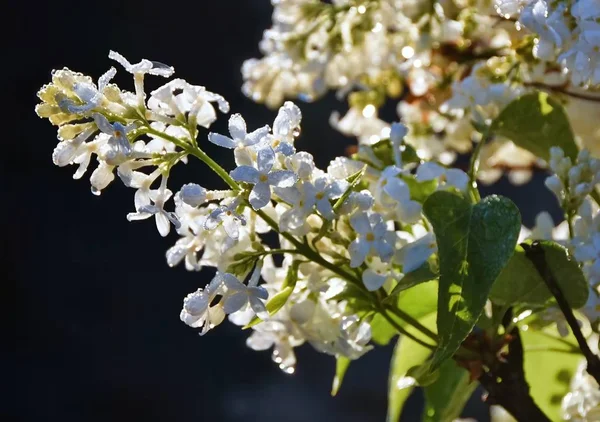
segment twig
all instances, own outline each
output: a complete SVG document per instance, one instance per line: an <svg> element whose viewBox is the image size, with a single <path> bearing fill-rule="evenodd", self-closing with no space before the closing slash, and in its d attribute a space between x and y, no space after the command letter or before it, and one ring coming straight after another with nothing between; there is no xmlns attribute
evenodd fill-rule
<svg viewBox="0 0 600 422"><path fill-rule="evenodd" d="M508 347L508 353L500 359L496 359L491 368L480 376L479 381L488 393L484 401L491 405L500 405L516 419L525 422L549 422L550 420L537 405L529 393L529 386L525 378L523 366L523 348L518 327L514 327L510 334L513 338Z"/></svg>
<svg viewBox="0 0 600 422"><path fill-rule="evenodd" d="M524 83L525 86L535 87L536 88L543 89L555 92L576 98L588 101L595 102L600 102L600 96L591 95L570 91L564 86L554 86L541 83L537 82L532 82L528 83Z"/></svg>
<svg viewBox="0 0 600 422"><path fill-rule="evenodd" d="M535 241L530 245L523 243L521 245L525 252L526 256L533 264L550 291L555 298L576 339L580 349L587 361L587 371L600 385L600 358L591 351L575 317L555 278L547 264L544 251L539 242Z"/></svg>

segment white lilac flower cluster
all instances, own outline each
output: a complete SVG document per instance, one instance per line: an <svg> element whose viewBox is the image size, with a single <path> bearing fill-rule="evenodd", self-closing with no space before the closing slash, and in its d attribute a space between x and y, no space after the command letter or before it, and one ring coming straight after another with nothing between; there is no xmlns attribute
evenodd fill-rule
<svg viewBox="0 0 600 422"><path fill-rule="evenodd" d="M600 131L592 122L596 104L600 99L593 91L600 86L600 6L596 0L547 1L543 0L498 0L487 2L455 0L441 2L386 0L336 0L329 2L310 0L274 0L273 26L264 32L260 47L265 57L247 60L243 65L244 91L251 99L275 108L288 97L311 101L334 89L339 98L347 97L349 109L343 117L334 111L330 120L333 126L346 135L358 138L360 144L370 145L389 137L390 124L379 118L379 109L391 100L397 101L397 113L410 129L405 141L415 148L420 157L450 164L458 154L468 153L481 138L481 125L490 122L508 102L534 89L544 89L562 97L579 142L600 157ZM545 162L506 139L499 136L482 146L479 179L486 183L495 182L506 170L513 183L523 183L529 180L532 168L544 166Z"/></svg>
<svg viewBox="0 0 600 422"><path fill-rule="evenodd" d="M396 122L390 126L390 139L377 145L363 146L354 158L338 157L324 170L316 168L312 155L295 149L294 142L300 131L301 111L295 104L286 101L279 109L273 125L249 129L241 114L230 115L228 134L208 133L205 141L198 137L200 128L208 129L217 117L215 106L226 114L230 106L221 96L176 78L147 95L143 88L145 74L170 77L174 69L146 59L134 65L113 51L108 55L134 76L135 92L126 92L110 82L117 71L112 67L95 85L91 78L65 68L52 73L52 82L40 89L37 113L58 127L58 143L52 157L57 166L78 165L74 178L82 178L94 156L98 163L90 178L93 193L99 195L117 176L125 185L135 189L134 200L135 211L126 216L131 221L154 217L159 234L166 237L174 226L179 238L166 254L168 266L183 264L190 272L213 266L217 271L212 281L185 297L180 319L205 334L228 317L234 324L251 326L254 331L246 343L255 350L273 349L273 360L288 374L295 370L294 348L307 342L323 353L355 359L370 350L372 309L354 306L354 298L345 294L350 283L371 301L374 293L386 295L397 281L426 262L436 250L435 236L422 217L422 191L451 190L467 193L469 178L462 170L446 168L434 162L421 163L404 141L408 128ZM194 183L184 184L174 196L168 185L170 171L178 162L187 162L189 155L202 160L230 186L225 190L211 190ZM231 150L237 167L228 173L202 151L203 141ZM269 232L277 233L276 245L266 240ZM278 265L275 256L283 258Z"/></svg>

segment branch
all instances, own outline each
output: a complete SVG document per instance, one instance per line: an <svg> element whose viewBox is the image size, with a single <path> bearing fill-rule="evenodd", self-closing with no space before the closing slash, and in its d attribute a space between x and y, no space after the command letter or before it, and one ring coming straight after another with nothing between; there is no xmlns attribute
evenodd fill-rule
<svg viewBox="0 0 600 422"><path fill-rule="evenodd" d="M600 102L600 96L596 95L591 95L570 91L566 87L566 85L561 86L553 85L548 85L543 83L535 82L531 82L529 83L524 83L524 86L528 86L537 88L551 91L576 98L588 101L595 102Z"/></svg>
<svg viewBox="0 0 600 422"><path fill-rule="evenodd" d="M556 299L557 303L565 317L587 362L587 372L594 377L596 381L600 384L600 358L592 352L585 338L582 333L577 320L574 315L555 278L546 262L544 250L537 241L529 245L523 242L521 245L525 251L526 256L533 264L550 291Z"/></svg>
<svg viewBox="0 0 600 422"><path fill-rule="evenodd" d="M486 402L491 405L500 405L516 419L525 422L550 422L550 420L537 405L529 393L529 386L525 378L523 367L523 348L518 327L514 327L510 334L512 339L508 347L508 353L495 361L491 368L480 376L479 381L487 391Z"/></svg>

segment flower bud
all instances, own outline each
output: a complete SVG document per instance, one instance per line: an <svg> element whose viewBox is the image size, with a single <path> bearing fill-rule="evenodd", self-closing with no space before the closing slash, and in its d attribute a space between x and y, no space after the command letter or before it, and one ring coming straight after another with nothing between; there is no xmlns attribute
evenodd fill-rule
<svg viewBox="0 0 600 422"><path fill-rule="evenodd" d="M206 199L206 189L197 184L191 183L181 187L180 196L183 202L193 207L196 207L204 203Z"/></svg>

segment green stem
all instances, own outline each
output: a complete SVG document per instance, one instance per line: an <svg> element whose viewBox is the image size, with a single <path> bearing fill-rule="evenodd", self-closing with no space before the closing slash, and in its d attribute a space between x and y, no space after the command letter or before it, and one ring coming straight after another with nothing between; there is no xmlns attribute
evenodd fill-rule
<svg viewBox="0 0 600 422"><path fill-rule="evenodd" d="M433 340L438 342L438 335L423 325L417 320L408 314L401 310L392 306L388 305L384 307L394 314L399 318L405 321L414 327Z"/></svg>
<svg viewBox="0 0 600 422"><path fill-rule="evenodd" d="M400 325L392 318L388 315L385 309L383 309L378 313L382 316L387 320L389 324L393 326L399 334L403 335L411 339L422 346L427 348L431 350L435 350L436 346L427 343L412 334L406 330Z"/></svg>
<svg viewBox="0 0 600 422"><path fill-rule="evenodd" d="M218 175L235 191L239 191L240 187L234 179L217 163L213 160L203 151L199 148L183 140L150 127L148 127L148 133L149 133L169 141L181 148L186 152L196 157L202 161Z"/></svg>
<svg viewBox="0 0 600 422"><path fill-rule="evenodd" d="M481 198L479 192L477 188L477 174L479 167L479 157L481 153L482 148L489 138L489 137L486 133L482 138L476 145L471 155L468 172L469 180L469 188L475 202L479 202Z"/></svg>

